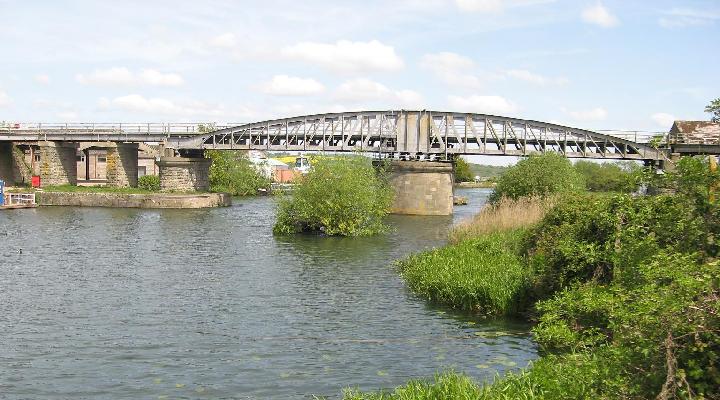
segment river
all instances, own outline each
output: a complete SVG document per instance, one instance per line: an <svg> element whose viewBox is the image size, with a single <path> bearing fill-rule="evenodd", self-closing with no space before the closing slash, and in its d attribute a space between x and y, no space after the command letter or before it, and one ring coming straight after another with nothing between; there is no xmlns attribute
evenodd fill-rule
<svg viewBox="0 0 720 400"><path fill-rule="evenodd" d="M302 399L316 395L338 398L343 387L352 386L367 390L392 387L451 368L483 381L507 370L521 368L538 355L526 325L499 321L490 322L432 305L408 292L393 267L392 261L424 249L444 245L447 229L457 220L468 217L484 204L488 190L460 190L470 201L469 206L457 207L454 217L390 216L393 233L369 238L273 237L274 210L273 198L237 199L231 208L204 210L151 210L80 208L42 208L0 212L0 399L155 399L159 398Z"/></svg>

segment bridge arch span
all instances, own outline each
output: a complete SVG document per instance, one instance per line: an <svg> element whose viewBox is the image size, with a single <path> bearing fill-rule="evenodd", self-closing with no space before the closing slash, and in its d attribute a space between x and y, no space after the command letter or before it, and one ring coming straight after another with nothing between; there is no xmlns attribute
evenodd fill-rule
<svg viewBox="0 0 720 400"><path fill-rule="evenodd" d="M660 160L664 152L647 144L647 138L623 137L545 122L486 114L423 110L390 110L386 111L363 111L306 115L251 123L220 129L193 137L170 138L168 145L177 149L215 149L326 152L371 152L383 157L424 160L449 160L458 155L496 155L525 156L535 153L554 152L573 158Z"/></svg>

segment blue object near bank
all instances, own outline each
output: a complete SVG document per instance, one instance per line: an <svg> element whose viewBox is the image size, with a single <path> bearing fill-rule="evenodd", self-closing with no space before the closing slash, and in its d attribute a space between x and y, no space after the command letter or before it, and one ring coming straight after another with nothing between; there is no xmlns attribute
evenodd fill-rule
<svg viewBox="0 0 720 400"><path fill-rule="evenodd" d="M0 180L0 206L4 206L5 201L4 192L5 182L2 180Z"/></svg>

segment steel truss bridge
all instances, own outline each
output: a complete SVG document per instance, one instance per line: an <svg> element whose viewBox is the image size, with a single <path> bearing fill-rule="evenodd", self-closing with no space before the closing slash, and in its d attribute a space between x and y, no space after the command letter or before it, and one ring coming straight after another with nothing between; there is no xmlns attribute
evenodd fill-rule
<svg viewBox="0 0 720 400"><path fill-rule="evenodd" d="M204 149L325 152L358 152L375 153L380 157L420 160L449 160L458 155L495 155L526 156L534 153L555 152L570 158L618 159L651 161L665 159L668 151L648 144L657 134L630 132L598 132L536 121L482 114L432 111L368 111L320 114L225 126L204 126L199 129L200 124L76 124L72 125L24 124L0 129L0 141L31 141L35 140L76 141L161 142L181 153Z"/></svg>

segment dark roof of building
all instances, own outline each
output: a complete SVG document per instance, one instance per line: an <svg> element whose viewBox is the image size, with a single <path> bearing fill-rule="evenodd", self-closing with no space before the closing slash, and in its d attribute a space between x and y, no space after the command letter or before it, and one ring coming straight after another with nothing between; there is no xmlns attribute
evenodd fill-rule
<svg viewBox="0 0 720 400"><path fill-rule="evenodd" d="M675 121L671 129L671 132L676 133L692 133L708 135L720 135L720 123L717 123L709 121L682 121L678 120L680 121Z"/></svg>

